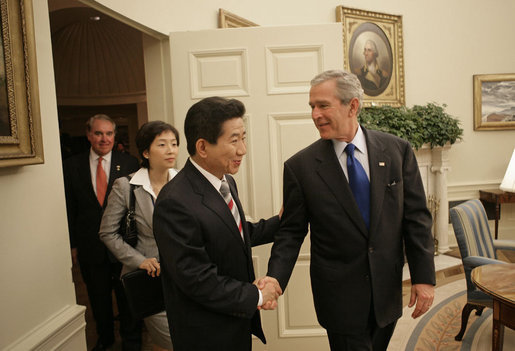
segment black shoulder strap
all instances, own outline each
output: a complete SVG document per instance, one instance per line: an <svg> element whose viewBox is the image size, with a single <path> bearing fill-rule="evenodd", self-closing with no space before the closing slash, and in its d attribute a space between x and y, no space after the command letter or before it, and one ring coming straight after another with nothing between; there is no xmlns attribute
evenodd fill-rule
<svg viewBox="0 0 515 351"><path fill-rule="evenodd" d="M130 184L131 176L125 176L129 180L130 188L129 208L124 218L123 224L124 226L122 231L121 231L123 239L131 246L135 247L137 243L137 234L138 236L136 225L135 218L135 197L134 193L135 185Z"/></svg>
<svg viewBox="0 0 515 351"><path fill-rule="evenodd" d="M135 210L135 197L134 193L135 185L131 184L130 185L130 199L129 208L132 214Z"/></svg>
<svg viewBox="0 0 515 351"><path fill-rule="evenodd" d="M134 193L135 185L130 183L130 181L132 177L129 175L128 175L125 177L129 180L130 190L129 209L130 214L134 214L135 208L135 197Z"/></svg>

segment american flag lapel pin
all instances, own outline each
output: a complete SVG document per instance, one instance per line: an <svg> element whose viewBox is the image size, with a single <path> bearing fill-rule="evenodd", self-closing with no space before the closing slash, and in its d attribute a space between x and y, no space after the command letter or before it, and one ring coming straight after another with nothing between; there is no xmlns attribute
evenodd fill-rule
<svg viewBox="0 0 515 351"><path fill-rule="evenodd" d="M119 172L121 169L120 165L116 165L116 170Z"/></svg>
<svg viewBox="0 0 515 351"><path fill-rule="evenodd" d="M379 167L384 167L385 166L385 162L379 162Z"/></svg>

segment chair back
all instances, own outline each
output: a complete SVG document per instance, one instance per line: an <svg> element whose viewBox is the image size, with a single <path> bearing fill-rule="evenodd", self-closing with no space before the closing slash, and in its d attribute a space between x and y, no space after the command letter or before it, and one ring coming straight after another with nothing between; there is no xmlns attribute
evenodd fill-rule
<svg viewBox="0 0 515 351"><path fill-rule="evenodd" d="M479 199L469 200L450 209L450 214L451 220L462 258L470 256L478 256L498 259L495 251L485 209Z"/></svg>

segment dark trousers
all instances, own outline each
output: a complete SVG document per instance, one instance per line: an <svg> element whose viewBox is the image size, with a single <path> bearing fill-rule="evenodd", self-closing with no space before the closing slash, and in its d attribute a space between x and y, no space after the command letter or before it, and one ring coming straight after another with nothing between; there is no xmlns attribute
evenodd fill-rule
<svg viewBox="0 0 515 351"><path fill-rule="evenodd" d="M377 325L374 310L373 304L371 304L367 329L348 333L344 333L328 331L327 330L331 351L386 351L390 340L393 334L397 321L394 322L381 328Z"/></svg>
<svg viewBox="0 0 515 351"><path fill-rule="evenodd" d="M387 348L395 327L396 323L396 322L390 324L383 328L376 327L374 328L368 328L364 331L350 334L344 334L328 331L327 332L331 351L385 351Z"/></svg>
<svg viewBox="0 0 515 351"><path fill-rule="evenodd" d="M100 263L79 262L82 276L87 288L88 295L100 342L105 345L111 345L114 341L114 319L112 299L112 291L114 288L119 315L120 327L120 333L122 340L123 350L140 350L142 342L141 329L141 321L133 321L128 308L127 302L119 276L121 271L121 264L118 262L114 263L110 261L106 255L105 260Z"/></svg>

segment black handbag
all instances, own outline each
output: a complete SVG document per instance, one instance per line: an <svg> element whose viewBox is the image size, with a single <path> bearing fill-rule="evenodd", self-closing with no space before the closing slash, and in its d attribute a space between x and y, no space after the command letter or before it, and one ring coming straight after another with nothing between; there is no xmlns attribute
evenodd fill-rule
<svg viewBox="0 0 515 351"><path fill-rule="evenodd" d="M155 314L165 310L163 293L160 276L155 277L149 276L146 270L138 269L137 270L124 274L121 279L132 316L136 320L141 320L141 319Z"/></svg>
<svg viewBox="0 0 515 351"><path fill-rule="evenodd" d="M138 234L136 224L134 217L135 211L135 197L134 193L135 185L130 184L130 189L129 208L126 213L122 218L120 225L120 233L124 241L133 247L135 247L137 243L137 239ZM130 181L131 177L126 175L126 178Z"/></svg>

